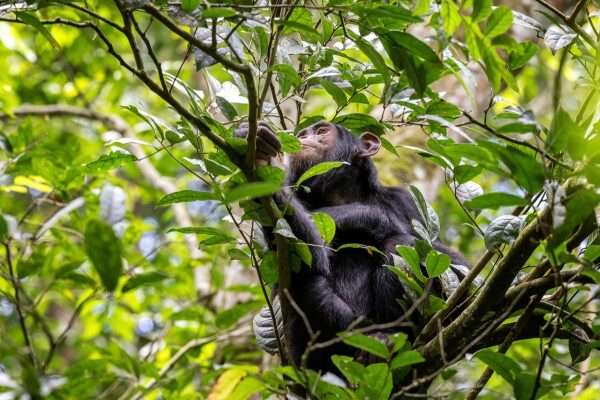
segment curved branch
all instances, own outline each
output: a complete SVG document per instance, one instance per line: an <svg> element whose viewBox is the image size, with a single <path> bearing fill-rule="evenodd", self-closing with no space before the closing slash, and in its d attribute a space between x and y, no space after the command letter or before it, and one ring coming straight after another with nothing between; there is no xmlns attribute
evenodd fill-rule
<svg viewBox="0 0 600 400"><path fill-rule="evenodd" d="M256 142L258 111L258 102L254 77L251 69L248 65L235 62L218 53L216 48L201 41L188 32L181 28L167 16L162 13L158 8L150 4L146 4L143 8L146 12L154 17L171 31L192 45L209 55L226 68L243 76L247 87L249 108L249 116L248 120L249 126L249 133L247 138L248 144L248 151L245 164L252 178L255 168ZM238 157L234 157L231 161L235 161ZM223 142L219 147L227 143Z"/></svg>
<svg viewBox="0 0 600 400"><path fill-rule="evenodd" d="M538 3L551 11L556 15L568 26L575 32L585 40L590 45L594 48L598 48L598 43L586 32L575 22L575 18L580 10L585 5L585 1L580 1L580 3L576 5L574 12L570 17L566 15L551 4L544 0L536 0Z"/></svg>
<svg viewBox="0 0 600 400"><path fill-rule="evenodd" d="M560 286L564 282L572 281L574 278L578 277L581 272L580 268L576 269L547 275L546 276L526 281L510 288L505 295L505 301L510 302L519 294L521 290L525 290L530 294L539 293L543 293L550 289ZM594 281L590 278L582 276L582 283L593 283Z"/></svg>

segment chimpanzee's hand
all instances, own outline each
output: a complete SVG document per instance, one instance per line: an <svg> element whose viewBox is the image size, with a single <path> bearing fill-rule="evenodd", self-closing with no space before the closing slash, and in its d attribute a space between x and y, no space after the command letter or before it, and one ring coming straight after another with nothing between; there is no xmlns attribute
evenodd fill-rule
<svg viewBox="0 0 600 400"><path fill-rule="evenodd" d="M270 127L264 121L259 121L257 129L256 150L256 160L267 161L276 156L281 150L281 143ZM242 123L235 131L235 137L247 138L249 131L248 123Z"/></svg>
<svg viewBox="0 0 600 400"><path fill-rule="evenodd" d="M257 343L262 350L272 355L276 354L278 351L278 345L272 317L269 309L266 305L253 319L253 329ZM272 301L272 305L277 325L277 330L283 342L285 338L283 334L283 320L281 311L281 307L278 296L275 296Z"/></svg>

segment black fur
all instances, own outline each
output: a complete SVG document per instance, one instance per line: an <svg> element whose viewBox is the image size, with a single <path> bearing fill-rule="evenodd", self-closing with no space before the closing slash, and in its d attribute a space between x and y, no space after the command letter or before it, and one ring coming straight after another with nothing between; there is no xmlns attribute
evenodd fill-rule
<svg viewBox="0 0 600 400"><path fill-rule="evenodd" d="M295 234L308 243L319 245L323 244L309 216L309 212L326 212L336 221L336 235L330 247L335 248L347 243L358 243L375 247L387 254L395 251L395 245L402 244L412 245L417 237L411 225L411 219L420 219L417 209L409 193L401 187L384 187L378 181L376 168L369 157L360 157L360 139L354 136L341 126L337 126L336 148L328 153L324 160L317 160L311 164L328 160L342 160L349 164L310 179L303 184L309 191L298 190L296 194L287 193L278 196L278 203L291 205L295 212L287 218ZM319 341L330 339L360 316L370 323L383 323L393 321L403 315L404 311L396 299L407 299L404 291L397 277L383 265L388 260L376 253L371 254L363 249L346 249L336 252L312 245L313 259L312 268L305 268L293 275L290 291L294 300L307 316L313 330L320 332ZM292 358L298 365L309 338L303 320L293 311L286 322L286 338ZM335 370L331 362L331 354L355 355L356 350L342 344L311 353L307 364L309 368L322 371ZM288 180L291 185L311 165L292 159ZM466 265L462 257L437 242L434 247L450 255L453 263Z"/></svg>

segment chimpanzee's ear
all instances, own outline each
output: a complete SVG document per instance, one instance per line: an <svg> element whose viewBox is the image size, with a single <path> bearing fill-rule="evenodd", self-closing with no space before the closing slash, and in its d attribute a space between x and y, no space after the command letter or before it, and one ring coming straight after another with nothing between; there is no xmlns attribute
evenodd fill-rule
<svg viewBox="0 0 600 400"><path fill-rule="evenodd" d="M361 144L360 157L370 157L376 154L379 150L381 146L381 142L378 136L370 132L364 132L360 137Z"/></svg>

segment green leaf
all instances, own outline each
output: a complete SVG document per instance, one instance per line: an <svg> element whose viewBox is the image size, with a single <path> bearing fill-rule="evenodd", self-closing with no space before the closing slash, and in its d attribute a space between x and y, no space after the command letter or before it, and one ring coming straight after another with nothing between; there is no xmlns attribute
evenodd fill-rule
<svg viewBox="0 0 600 400"><path fill-rule="evenodd" d="M123 286L121 290L124 293L132 290L137 288L141 286L151 285L162 281L169 277L165 273L158 271L150 271L152 272L142 273L134 276L129 279Z"/></svg>
<svg viewBox="0 0 600 400"><path fill-rule="evenodd" d="M418 352L415 350L405 351L400 353L393 358L390 364L390 368L393 370L404 367L412 365L421 363L425 361L424 357Z"/></svg>
<svg viewBox="0 0 600 400"><path fill-rule="evenodd" d="M113 151L108 154L102 155L96 160L85 165L86 172L91 173L104 172L115 168L120 167L125 164L137 161L136 157L131 154L121 151Z"/></svg>
<svg viewBox="0 0 600 400"><path fill-rule="evenodd" d="M426 258L425 263L428 274L431 278L437 277L444 273L450 265L451 259L447 254L441 253L433 250L428 253Z"/></svg>
<svg viewBox="0 0 600 400"><path fill-rule="evenodd" d="M420 258L417 252L414 248L408 246L402 245L395 246L398 253L405 261L409 266L411 270L419 280L424 281L426 280L426 277L422 274L420 264Z"/></svg>
<svg viewBox="0 0 600 400"><path fill-rule="evenodd" d="M267 182L272 182L276 184L283 184L285 180L285 172L281 168L273 166L267 165L262 165L257 167L256 172L257 177L262 181Z"/></svg>
<svg viewBox="0 0 600 400"><path fill-rule="evenodd" d="M413 292L417 295L424 293L422 287L410 276L405 272L405 270L399 267L394 266L392 267L388 267L397 277L400 280L408 286L411 290Z"/></svg>
<svg viewBox="0 0 600 400"><path fill-rule="evenodd" d="M584 254L584 258L589 261L592 262L596 261L596 259L600 258L600 245L589 245L585 250Z"/></svg>
<svg viewBox="0 0 600 400"><path fill-rule="evenodd" d="M195 227L192 226L188 227L182 227L172 228L167 231L170 232L177 232L185 234L195 234L202 235L203 237L200 243L207 246L225 243L235 241L235 238L222 230L218 228L205 226L199 227Z"/></svg>
<svg viewBox="0 0 600 400"><path fill-rule="evenodd" d="M498 192L494 192L478 196L464 203L465 206L472 209L496 209L500 207L515 206L522 206L528 203L527 199L511 194Z"/></svg>
<svg viewBox="0 0 600 400"><path fill-rule="evenodd" d="M297 241L294 245L294 249L295 253L299 256L303 263L309 267L312 267L312 254L309 247L306 243L299 241Z"/></svg>
<svg viewBox="0 0 600 400"><path fill-rule="evenodd" d="M344 337L343 342L349 345L360 349L368 352L384 359L388 359L390 357L390 353L386 345L381 341L373 337L362 334L353 334L355 335ZM341 336L345 334L343 332L339 334Z"/></svg>
<svg viewBox="0 0 600 400"><path fill-rule="evenodd" d="M96 286L96 281L88 276L84 274L77 272L69 272L64 274L56 279L67 280L73 282L76 284L93 288Z"/></svg>
<svg viewBox="0 0 600 400"><path fill-rule="evenodd" d="M500 126L495 130L499 133L528 133L537 131L537 126L531 123L517 122L513 122Z"/></svg>
<svg viewBox="0 0 600 400"><path fill-rule="evenodd" d="M197 8L199 6L200 0L182 0L181 3L182 9L187 12L191 12Z"/></svg>
<svg viewBox="0 0 600 400"><path fill-rule="evenodd" d="M366 245L359 243L346 243L336 248L335 251L338 252L345 249L361 249L367 251L368 255L379 254L383 256L386 257L388 256L385 253L374 246Z"/></svg>
<svg viewBox="0 0 600 400"><path fill-rule="evenodd" d="M461 23L461 18L458 7L453 0L442 0L440 12L443 22L444 29L446 36L452 36Z"/></svg>
<svg viewBox="0 0 600 400"><path fill-rule="evenodd" d="M368 131L380 135L384 134L387 126L368 114L356 113L349 113L351 114L346 114L336 117L332 122L339 124L355 134L361 134Z"/></svg>
<svg viewBox="0 0 600 400"><path fill-rule="evenodd" d="M288 222L283 218L279 218L276 223L274 231L275 234L278 234L289 239L298 239L294 233L293 232Z"/></svg>
<svg viewBox="0 0 600 400"><path fill-rule="evenodd" d="M8 238L8 232L9 234L8 227L8 226L4 217L1 213L0 215L0 242L2 242Z"/></svg>
<svg viewBox="0 0 600 400"><path fill-rule="evenodd" d="M473 5L473 11L471 16L473 21L477 22L483 20L488 17L489 17L492 12L492 0L474 0Z"/></svg>
<svg viewBox="0 0 600 400"><path fill-rule="evenodd" d="M518 363L511 358L502 353L500 353L486 349L480 351L475 354L476 357L490 367L495 372L505 379L509 383L514 385L517 375L521 372L521 368Z"/></svg>
<svg viewBox="0 0 600 400"><path fill-rule="evenodd" d="M230 121L234 120L237 116L238 115L237 111L233 105L227 100L223 97L219 96L215 96L215 99L218 106L221 111L227 120ZM168 133L170 132L167 132L167 138L169 138Z"/></svg>
<svg viewBox="0 0 600 400"><path fill-rule="evenodd" d="M256 377L250 376L241 381L235 388L231 394L226 397L227 400L246 400L254 398L254 395L265 390L266 383Z"/></svg>
<svg viewBox="0 0 600 400"><path fill-rule="evenodd" d="M419 212L421 219L424 223L425 232L421 232L423 237L424 239L428 239L431 241L435 240L439 234L439 218L433 209L427 203L423 195L417 187L413 185L409 185L409 192ZM418 229L421 231L423 226L419 220L411 220L414 229Z"/></svg>
<svg viewBox="0 0 600 400"><path fill-rule="evenodd" d="M371 399L384 400L389 399L393 386L393 381L391 372L388 366L383 363L377 363L367 366L367 367L361 383L356 394L356 398L361 399Z"/></svg>
<svg viewBox="0 0 600 400"><path fill-rule="evenodd" d="M278 276L278 270L277 266L276 253L273 251L269 251L262 259L260 263L260 270L265 283L268 284L273 284L277 282Z"/></svg>
<svg viewBox="0 0 600 400"><path fill-rule="evenodd" d="M579 363L587 359L590 355L592 348L591 342L589 338L585 333L585 332L577 328L575 333L570 337L568 341L569 349L569 353L571 357L571 364L574 365Z"/></svg>
<svg viewBox="0 0 600 400"><path fill-rule="evenodd" d="M390 82L390 72L386 64L384 59L380 53L367 41L361 37L349 31L350 36L354 41L358 47L369 59L378 72L382 74L386 82Z"/></svg>
<svg viewBox="0 0 600 400"><path fill-rule="evenodd" d="M236 16L237 12L233 9L228 7L215 7L206 9L202 13L202 18L226 18ZM194 1L197 3L200 1L196 0Z"/></svg>
<svg viewBox="0 0 600 400"><path fill-rule="evenodd" d="M280 86L281 96L287 96L291 87L296 87L301 84L301 79L295 68L288 64L275 64L271 69L277 73L278 78Z"/></svg>
<svg viewBox="0 0 600 400"><path fill-rule="evenodd" d="M422 59L435 64L441 64L441 61L435 52L425 43L418 39L414 36L406 32L393 31L386 34L397 45L402 47L412 54Z"/></svg>
<svg viewBox="0 0 600 400"><path fill-rule="evenodd" d="M388 336L389 339L393 344L392 352L394 353L404 349L406 346L408 342L408 336L407 334L402 332L398 332Z"/></svg>
<svg viewBox="0 0 600 400"><path fill-rule="evenodd" d="M570 195L570 196L566 204L566 209L567 211L564 223L555 230L548 241L549 248L555 248L568 238L577 227L587 219L593 220L594 216L594 210L600 202L600 194L596 194L594 190L580 190Z"/></svg>
<svg viewBox="0 0 600 400"><path fill-rule="evenodd" d="M388 139L383 136L381 136L380 139L382 146L383 147L388 151L392 153L398 157L400 157L400 156L396 148Z"/></svg>
<svg viewBox="0 0 600 400"><path fill-rule="evenodd" d="M15 14L19 20L23 21L24 23L33 27L56 49L59 49L60 47L59 43L54 38L48 30L36 16L32 14L24 12L16 12Z"/></svg>
<svg viewBox="0 0 600 400"><path fill-rule="evenodd" d="M462 184L473 179L481 173L483 169L481 166L473 166L465 164L466 165L460 165L455 167L453 171L454 173L454 178L458 184Z"/></svg>
<svg viewBox="0 0 600 400"><path fill-rule="evenodd" d="M313 220L323 239L326 243L330 243L333 239L335 235L336 229L336 225L334 219L328 214L321 212L316 212L312 214Z"/></svg>
<svg viewBox="0 0 600 400"><path fill-rule="evenodd" d="M215 321L216 325L219 329L225 329L239 322L242 317L251 313L258 311L262 307L264 302L258 301L251 301L243 303L239 303L232 307L228 309L217 314Z"/></svg>
<svg viewBox="0 0 600 400"><path fill-rule="evenodd" d="M538 51L538 47L536 44L529 42L520 43L515 46L512 46L509 51L509 66L511 70L514 70L523 67L532 57L536 55Z"/></svg>
<svg viewBox="0 0 600 400"><path fill-rule="evenodd" d="M575 160L579 160L583 157L585 150L585 129L577 124L566 111L561 108L556 113L549 133L546 142L546 147L554 154L560 153L566 149L570 156Z"/></svg>
<svg viewBox="0 0 600 400"><path fill-rule="evenodd" d="M281 184L277 182L252 182L248 183L242 184L225 193L225 202L230 203L253 198L268 196L273 194L280 190Z"/></svg>
<svg viewBox="0 0 600 400"><path fill-rule="evenodd" d="M347 103L347 99L344 91L332 82L326 79L321 79L320 82L321 85L334 100L338 107L344 107Z"/></svg>
<svg viewBox="0 0 600 400"><path fill-rule="evenodd" d="M500 35L504 33L511 27L513 18L512 11L508 8L504 6L500 6L495 8L488 19L484 33L487 37L492 38Z"/></svg>
<svg viewBox="0 0 600 400"><path fill-rule="evenodd" d="M84 245L87 255L99 276L104 287L107 291L112 292L116 288L123 269L121 254L121 243L110 226L98 220L90 220L87 224L84 237Z"/></svg>
<svg viewBox="0 0 600 400"><path fill-rule="evenodd" d="M523 372L519 372L515 378L513 385L513 389L516 400L532 400L533 391L535 386L536 379L536 375L531 373ZM542 386L536 395L535 399L539 398L543 393Z"/></svg>
<svg viewBox="0 0 600 400"><path fill-rule="evenodd" d="M289 20L281 23L285 28L285 33L296 32L300 35L307 41L311 43L316 43L320 42L321 37L312 25L308 25L300 22Z"/></svg>
<svg viewBox="0 0 600 400"><path fill-rule="evenodd" d="M178 203L186 202L201 201L215 200L218 198L211 192L198 191L190 190L184 190L182 191L174 192L166 195L160 199L157 205L162 206Z"/></svg>
<svg viewBox="0 0 600 400"><path fill-rule="evenodd" d="M529 193L534 193L538 191L542 188L545 178L544 167L539 163L531 152L525 152L514 146L504 146L500 144L487 141L485 142L479 142L480 145L496 153L511 172L511 177Z"/></svg>
<svg viewBox="0 0 600 400"><path fill-rule="evenodd" d="M370 104L368 99L366 95L362 93L358 92L360 93L353 93L351 97L348 100L349 103L365 104L368 105Z"/></svg>
<svg viewBox="0 0 600 400"><path fill-rule="evenodd" d="M489 43L480 40L478 48L481 52L481 57L485 65L485 71L490 84L495 92L499 92L503 76L503 71L505 67L505 64L496 51Z"/></svg>
<svg viewBox="0 0 600 400"><path fill-rule="evenodd" d="M333 355L331 358L335 366L341 371L344 376L351 384L355 385L359 383L362 379L365 374L365 367L361 364L354 361L352 357L345 356L339 355Z"/></svg>
<svg viewBox="0 0 600 400"><path fill-rule="evenodd" d="M302 183L311 178L329 172L329 171L340 167L349 163L341 161L325 161L327 162L322 162L310 168L301 175L296 182L296 186L300 186Z"/></svg>

